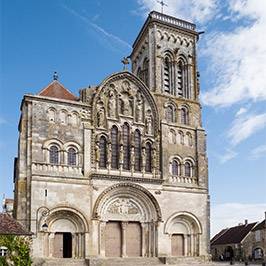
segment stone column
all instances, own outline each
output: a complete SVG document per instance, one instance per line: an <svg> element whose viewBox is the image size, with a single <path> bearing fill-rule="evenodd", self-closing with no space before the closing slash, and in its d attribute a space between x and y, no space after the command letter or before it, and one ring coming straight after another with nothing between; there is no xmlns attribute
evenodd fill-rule
<svg viewBox="0 0 266 266"><path fill-rule="evenodd" d="M187 256L188 254L188 240L187 235L184 235L184 256Z"/></svg>
<svg viewBox="0 0 266 266"><path fill-rule="evenodd" d="M54 247L54 240L55 234L54 233L50 233L49 236L49 257L53 257Z"/></svg>
<svg viewBox="0 0 266 266"><path fill-rule="evenodd" d="M194 256L195 252L194 251L194 236L195 238L194 234L191 234L190 238L191 240L191 256Z"/></svg>
<svg viewBox="0 0 266 266"><path fill-rule="evenodd" d="M146 228L146 224L142 222L141 224L142 234L142 257L145 257L146 255L146 245L145 240Z"/></svg>
<svg viewBox="0 0 266 266"><path fill-rule="evenodd" d="M91 170L91 151L92 153L91 147L92 129L89 124L90 123L84 123L84 155L83 159L84 171L84 175L87 176Z"/></svg>
<svg viewBox="0 0 266 266"><path fill-rule="evenodd" d="M71 234L72 236L72 258L76 258L78 253L78 234L73 233Z"/></svg>
<svg viewBox="0 0 266 266"><path fill-rule="evenodd" d="M127 224L129 223L125 222L123 222L121 223L122 231L122 257L127 257L126 250L126 232Z"/></svg>
<svg viewBox="0 0 266 266"><path fill-rule="evenodd" d="M100 256L105 257L105 234L106 222L100 222L99 227L99 244Z"/></svg>

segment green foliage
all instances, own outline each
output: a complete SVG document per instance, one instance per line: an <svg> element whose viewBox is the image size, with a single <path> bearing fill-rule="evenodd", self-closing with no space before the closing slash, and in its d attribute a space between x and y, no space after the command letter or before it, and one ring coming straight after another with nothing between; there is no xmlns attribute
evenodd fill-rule
<svg viewBox="0 0 266 266"><path fill-rule="evenodd" d="M8 253L6 257L2 257L0 260L0 265L7 266L11 265L18 266L30 266L32 262L30 256L30 242L26 237L7 235L0 235L0 246L4 246L8 249Z"/></svg>

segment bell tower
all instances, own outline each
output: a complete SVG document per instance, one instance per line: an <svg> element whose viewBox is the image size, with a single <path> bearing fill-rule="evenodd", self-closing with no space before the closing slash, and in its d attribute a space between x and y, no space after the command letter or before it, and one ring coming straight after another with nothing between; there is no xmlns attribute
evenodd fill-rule
<svg viewBox="0 0 266 266"><path fill-rule="evenodd" d="M149 15L133 45L133 51L131 55L132 65L132 72L140 78L149 87L151 91L160 94L172 96L187 99L198 100L196 57L196 44L198 37L195 24L188 22L154 11L152 11Z"/></svg>

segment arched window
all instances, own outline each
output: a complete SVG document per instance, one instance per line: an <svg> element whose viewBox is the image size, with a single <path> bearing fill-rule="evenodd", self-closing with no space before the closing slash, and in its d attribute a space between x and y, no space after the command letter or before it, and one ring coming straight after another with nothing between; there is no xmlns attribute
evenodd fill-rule
<svg viewBox="0 0 266 266"><path fill-rule="evenodd" d="M58 164L59 162L59 150L57 146L56 145L52 145L50 148L49 153L49 160L51 164Z"/></svg>
<svg viewBox="0 0 266 266"><path fill-rule="evenodd" d="M147 58L145 58L143 64L142 79L144 83L148 86L149 86L149 62Z"/></svg>
<svg viewBox="0 0 266 266"><path fill-rule="evenodd" d="M76 148L70 147L67 152L67 159L68 165L76 165L77 161L77 153L75 149Z"/></svg>
<svg viewBox="0 0 266 266"><path fill-rule="evenodd" d="M136 130L134 135L135 149L135 171L141 171L141 163L142 159L141 152L141 134L139 130Z"/></svg>
<svg viewBox="0 0 266 266"><path fill-rule="evenodd" d="M118 131L117 127L113 126L111 130L111 147L112 151L111 162L111 167L114 169L118 169L119 167L119 146L118 135Z"/></svg>
<svg viewBox="0 0 266 266"><path fill-rule="evenodd" d="M54 109L50 108L48 111L48 118L49 122L55 122L55 119L56 113Z"/></svg>
<svg viewBox="0 0 266 266"><path fill-rule="evenodd" d="M189 132L186 134L187 138L187 142L188 146L193 146L193 141L192 136Z"/></svg>
<svg viewBox="0 0 266 266"><path fill-rule="evenodd" d="M99 146L100 151L99 166L101 168L106 168L107 166L107 142L105 137L103 136L100 137Z"/></svg>
<svg viewBox="0 0 266 266"><path fill-rule="evenodd" d="M189 115L188 111L186 107L182 107L181 110L181 124L183 124L188 125L189 123Z"/></svg>
<svg viewBox="0 0 266 266"><path fill-rule="evenodd" d="M123 127L123 169L130 170L130 131L129 126L128 124L124 124Z"/></svg>
<svg viewBox="0 0 266 266"><path fill-rule="evenodd" d="M175 160L177 159L173 160L172 165L172 175L174 176L178 176L179 174L179 164L177 160Z"/></svg>
<svg viewBox="0 0 266 266"><path fill-rule="evenodd" d="M170 137L169 142L173 144L176 144L176 132L174 130L170 130Z"/></svg>
<svg viewBox="0 0 266 266"><path fill-rule="evenodd" d="M180 96L184 96L184 65L182 61L179 61L177 65L177 94Z"/></svg>
<svg viewBox="0 0 266 266"><path fill-rule="evenodd" d="M146 143L146 157L145 170L146 172L150 172L151 174L152 170L152 148L151 143L147 142L149 143Z"/></svg>
<svg viewBox="0 0 266 266"><path fill-rule="evenodd" d="M173 123L174 121L174 109L172 105L168 105L166 109L166 118L167 122L169 122Z"/></svg>
<svg viewBox="0 0 266 266"><path fill-rule="evenodd" d="M163 79L164 91L170 93L171 89L171 72L170 61L169 57L167 57L164 59L163 70Z"/></svg>
<svg viewBox="0 0 266 266"><path fill-rule="evenodd" d="M179 136L179 140L181 145L184 145L184 133L181 131L178 132Z"/></svg>
<svg viewBox="0 0 266 266"><path fill-rule="evenodd" d="M192 177L192 166L190 162L185 162L184 166L185 170L185 176L188 177Z"/></svg>

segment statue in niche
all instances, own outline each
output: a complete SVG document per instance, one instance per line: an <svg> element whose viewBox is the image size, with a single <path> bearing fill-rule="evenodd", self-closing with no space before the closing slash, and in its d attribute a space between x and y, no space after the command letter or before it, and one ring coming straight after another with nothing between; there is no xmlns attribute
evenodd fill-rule
<svg viewBox="0 0 266 266"><path fill-rule="evenodd" d="M105 125L105 114L103 106L102 109L101 107L97 114L98 127L104 127Z"/></svg>
<svg viewBox="0 0 266 266"><path fill-rule="evenodd" d="M135 164L135 155L134 157L135 151L134 152L135 147L133 146L132 145L130 152L131 163L131 167L133 168Z"/></svg>
<svg viewBox="0 0 266 266"><path fill-rule="evenodd" d="M152 111L148 110L146 116L145 124L146 126L146 132L148 135L152 135L152 117L151 112Z"/></svg>
<svg viewBox="0 0 266 266"><path fill-rule="evenodd" d="M143 101L142 96L140 92L137 93L136 108L136 121L139 122L143 122Z"/></svg>
<svg viewBox="0 0 266 266"><path fill-rule="evenodd" d="M142 166L145 170L146 160L146 150L144 146L142 149Z"/></svg>
<svg viewBox="0 0 266 266"><path fill-rule="evenodd" d="M113 90L112 89L109 93L109 100L108 105L109 117L116 117L116 98L115 94Z"/></svg>
<svg viewBox="0 0 266 266"><path fill-rule="evenodd" d="M128 93L123 93L120 97L120 102L119 100L120 106L120 113L124 114L122 115L131 116L132 114L132 102L133 100Z"/></svg>
<svg viewBox="0 0 266 266"><path fill-rule="evenodd" d="M152 165L153 169L156 169L157 156L157 152L155 148L153 148L152 151Z"/></svg>
<svg viewBox="0 0 266 266"><path fill-rule="evenodd" d="M95 161L98 162L99 162L100 158L100 151L99 142L97 142L95 148Z"/></svg>

